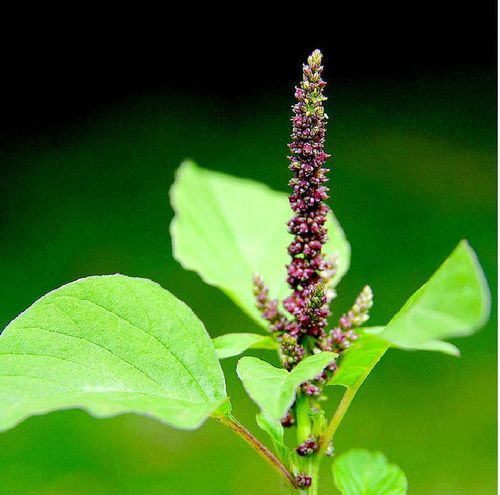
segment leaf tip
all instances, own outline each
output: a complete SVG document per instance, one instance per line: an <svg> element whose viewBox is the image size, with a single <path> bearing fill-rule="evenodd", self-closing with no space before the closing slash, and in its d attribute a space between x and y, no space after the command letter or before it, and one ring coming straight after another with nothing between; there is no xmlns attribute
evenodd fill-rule
<svg viewBox="0 0 500 495"><path fill-rule="evenodd" d="M472 263L481 295L481 307L480 316L477 324L477 328L484 326L490 317L491 309L491 294L486 276L475 251L466 239L462 239L455 250L463 249L466 253Z"/></svg>

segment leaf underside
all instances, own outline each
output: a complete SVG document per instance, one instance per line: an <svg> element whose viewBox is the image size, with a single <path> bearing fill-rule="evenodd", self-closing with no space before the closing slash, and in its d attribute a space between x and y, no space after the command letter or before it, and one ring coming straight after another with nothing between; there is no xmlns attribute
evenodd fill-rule
<svg viewBox="0 0 500 495"><path fill-rule="evenodd" d="M148 280L117 275L84 278L57 289L40 299L8 325L0 337L0 430L11 428L27 417L62 409L81 408L98 417L107 417L124 413L136 413L152 417L178 428L192 429L200 425L226 398L224 378L211 341L202 323L186 305L158 285Z"/></svg>
<svg viewBox="0 0 500 495"><path fill-rule="evenodd" d="M279 344L269 336L264 336L259 334L247 333L230 333L214 338L213 342L218 358L223 359L239 355L249 349L262 349L275 350L279 348Z"/></svg>

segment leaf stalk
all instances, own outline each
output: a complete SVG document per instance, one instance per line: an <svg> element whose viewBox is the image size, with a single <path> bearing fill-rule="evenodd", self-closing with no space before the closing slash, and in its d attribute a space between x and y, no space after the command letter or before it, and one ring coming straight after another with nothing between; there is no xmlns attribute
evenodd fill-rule
<svg viewBox="0 0 500 495"><path fill-rule="evenodd" d="M232 416L220 415L222 416L214 416L215 419L229 428L254 449L287 483L294 490L298 488L295 478L285 466L277 457L248 430Z"/></svg>

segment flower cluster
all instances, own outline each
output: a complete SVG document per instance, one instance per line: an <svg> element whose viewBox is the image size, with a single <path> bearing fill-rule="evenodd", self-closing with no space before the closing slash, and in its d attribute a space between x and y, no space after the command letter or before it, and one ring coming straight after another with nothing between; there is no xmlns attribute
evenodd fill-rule
<svg viewBox="0 0 500 495"><path fill-rule="evenodd" d="M322 54L317 50L311 54L303 68L303 77L299 86L295 88L296 103L292 107L293 112L289 167L293 174L289 184L292 189L289 200L294 215L288 223L288 230L293 238L287 249L292 261L287 266L287 282L292 292L289 297L280 302L269 297L269 291L260 275L254 276L254 291L257 307L269 325L269 329L280 344L280 354L283 367L288 370L293 369L305 356L316 352L329 351L340 353L349 347L357 337L356 329L367 320L372 303L372 293L370 287L365 287L350 310L340 318L336 327L328 331L329 304L335 296L334 279L337 268L337 258L322 254L322 248L328 239L326 225L329 209L325 202L328 197L326 160L330 157L324 149L327 116L323 108L325 83L322 78ZM338 365L334 362L327 366L318 377L301 385L301 393L312 399L320 395L325 385L335 373ZM312 439L297 447L298 455L310 455L317 450ZM292 426L295 422L292 409L282 421L283 426Z"/></svg>
<svg viewBox="0 0 500 495"><path fill-rule="evenodd" d="M319 281L318 272L325 269L325 262L321 252L322 245L328 240L325 225L328 208L323 202L328 198L326 185L328 169L323 167L329 155L324 152L325 130L325 122L328 118L324 111L323 103L327 98L322 94L326 83L320 78L323 68L321 64L322 56L317 49L308 59L308 64L303 66L303 79L300 86L296 88L295 96L298 102L292 107L294 115L293 119L292 142L289 146L291 152L289 169L295 173L289 184L293 190L290 200L291 207L296 215L288 223L289 232L295 236L288 249L293 261L288 267L288 282L293 289L307 288Z"/></svg>
<svg viewBox="0 0 500 495"><path fill-rule="evenodd" d="M328 239L326 225L329 209L325 202L328 198L327 177L328 169L325 164L329 156L324 149L327 116L323 108L325 83L322 79L322 54L317 50L311 54L303 68L303 77L299 86L295 88L296 102L293 106L292 129L289 162L289 167L293 174L289 184L292 189L289 199L293 215L288 224L288 231L293 237L288 249L291 260L287 267L287 281L292 293L282 301L270 298L268 288L258 273L254 277L254 293L258 310L269 325L269 329L280 346L280 356L283 367L290 371L307 356L325 351L341 354L358 338L357 329L368 320L373 301L373 295L370 286L365 286L349 311L341 316L334 328L328 328L330 313L329 304L335 296L335 277L339 259L321 252ZM295 454L301 458L317 455L323 427L320 419L305 418L297 416L297 407L294 403L281 421L282 426L291 427L297 423L302 432L309 431L307 438L295 448ZM323 389L332 378L338 367L338 360L329 364L313 379L301 384L297 392L311 411L322 412L321 403ZM300 471L296 476L296 486L307 488L311 485L312 479L310 475ZM334 455L333 445L329 442L325 449L325 455Z"/></svg>
<svg viewBox="0 0 500 495"><path fill-rule="evenodd" d="M299 445L296 449L297 454L301 456L309 456L316 452L318 448L318 445L316 441L312 436L305 441Z"/></svg>
<svg viewBox="0 0 500 495"><path fill-rule="evenodd" d="M358 336L354 329L359 327L369 319L369 311L373 304L373 294L371 288L367 285L362 290L352 307L347 314L343 314L339 320L338 325L330 331L327 337L320 342L320 349L327 351L333 351L339 353L348 348L353 341L357 340Z"/></svg>
<svg viewBox="0 0 500 495"><path fill-rule="evenodd" d="M255 273L253 281L254 285L254 295L256 299L256 306L261 313L264 319L268 321L270 325L270 331L275 332L283 331L286 328L287 320L283 314L278 309L278 299L269 299L269 291L262 278L259 274Z"/></svg>
<svg viewBox="0 0 500 495"><path fill-rule="evenodd" d="M296 476L296 482L298 487L302 488L306 488L311 486L312 480L311 476L301 473Z"/></svg>
<svg viewBox="0 0 500 495"><path fill-rule="evenodd" d="M326 115L323 108L325 83L320 76L323 70L321 63L322 55L317 49L308 59L307 64L303 66L303 78L295 93L297 101L293 107L291 152L289 169L295 174L289 183L293 190L289 198L294 215L288 223L288 230L294 237L288 248L292 260L287 267L287 281L293 293L281 303L286 313L280 312L278 300L269 300L268 290L260 276L254 277L254 290L258 308L270 325L270 331L278 333L278 339L281 343L281 354L284 367L290 369L301 360L305 352L302 341L308 335L315 340L327 338L326 328L328 317L330 313L328 304L334 295L331 281L335 273L335 259L326 259L322 254L322 247L328 238L325 225L328 208L324 201L328 198L326 185L328 169L323 166L329 156L324 150Z"/></svg>
<svg viewBox="0 0 500 495"><path fill-rule="evenodd" d="M292 141L289 147L291 152L289 169L295 174L289 183L293 191L289 198L291 207L295 215L288 223L288 230L294 237L287 250L292 258L287 268L288 272L287 280L294 293L284 301L284 307L296 319L298 326L297 332L317 338L323 336L329 313L328 302L322 282L321 272L331 270L332 266L324 258L321 251L328 238L325 225L328 207L324 202L328 197L326 183L328 169L323 166L329 157L324 150L326 114L322 105L326 98L322 93L326 84L321 77L323 69L321 52L316 49L308 59L307 64L303 66L303 78L300 86L296 88L295 95L297 102L293 107L292 128Z"/></svg>

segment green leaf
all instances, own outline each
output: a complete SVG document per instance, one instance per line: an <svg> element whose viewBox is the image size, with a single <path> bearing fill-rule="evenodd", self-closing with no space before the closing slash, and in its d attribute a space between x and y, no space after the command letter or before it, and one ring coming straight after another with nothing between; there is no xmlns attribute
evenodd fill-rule
<svg viewBox="0 0 500 495"><path fill-rule="evenodd" d="M380 335L384 339L401 348L412 349L437 350L450 353L459 353L455 347L443 341L443 339L470 335L479 329L488 319L490 308L490 296L484 275L474 252L466 241L462 241L448 258L426 283L410 297L402 308L391 320Z"/></svg>
<svg viewBox="0 0 500 495"><path fill-rule="evenodd" d="M460 353L455 346L440 339L468 335L481 327L488 318L490 305L489 291L481 268L472 249L466 242L462 241L426 284L410 297L404 306L391 320L386 327L363 328L360 337L339 359L339 367L329 385L340 385L347 388L339 415L338 425L358 390L366 378L387 350L391 347L412 350L430 350L453 354Z"/></svg>
<svg viewBox="0 0 500 495"><path fill-rule="evenodd" d="M401 469L397 466L389 463L383 454L360 449L352 449L338 457L334 462L332 468L335 484L343 495L405 495L407 492L407 480L405 475Z"/></svg>
<svg viewBox="0 0 500 495"><path fill-rule="evenodd" d="M281 298L288 296L285 265L288 261L287 246L291 240L286 224L292 215L286 193L273 191L265 185L251 180L238 178L200 168L191 161L186 161L178 169L175 182L171 190L171 202L176 214L171 226L174 256L184 268L196 271L204 281L221 289L260 325L266 326L257 309L252 291L252 278L255 272L260 273L269 287L271 298ZM338 222L330 215L328 221L329 241L325 246L325 253L337 253L339 262L336 278L337 284L348 269L350 258L350 247Z"/></svg>
<svg viewBox="0 0 500 495"><path fill-rule="evenodd" d="M81 408L98 417L107 417L124 413L136 413L150 416L175 427L189 429L196 428L226 400L224 377L212 343L203 325L189 307L158 285L148 280L117 275L81 279L53 291L40 299L8 325L0 337L0 430L11 428L27 417L62 409Z"/></svg>
<svg viewBox="0 0 500 495"><path fill-rule="evenodd" d="M290 450L284 442L284 429L280 421L269 416L261 412L256 415L256 421L259 427L269 435L272 441L275 450L283 461L287 459L290 452Z"/></svg>
<svg viewBox="0 0 500 495"><path fill-rule="evenodd" d="M473 251L466 242L462 241L426 284L411 296L400 311L393 317L386 327L375 327L363 329L360 339L352 345L339 360L339 368L330 384L348 387L360 386L364 380L389 347L394 347L411 350L424 350L437 351L456 355L460 353L455 346L439 339L468 335L480 328L488 318L490 302L488 289L480 266Z"/></svg>
<svg viewBox="0 0 500 495"><path fill-rule="evenodd" d="M247 392L252 399L259 407L264 414L275 420L281 420L294 401L296 389L300 384L312 379L320 374L324 368L336 358L336 354L328 352L323 352L303 359L290 373L284 369L277 368L266 362L254 357L244 357L239 360L237 367L237 373Z"/></svg>
<svg viewBox="0 0 500 495"><path fill-rule="evenodd" d="M217 355L219 359L223 359L241 354L248 349L277 349L278 345L270 336L266 336L250 333L229 333L213 339L213 343L216 350Z"/></svg>

